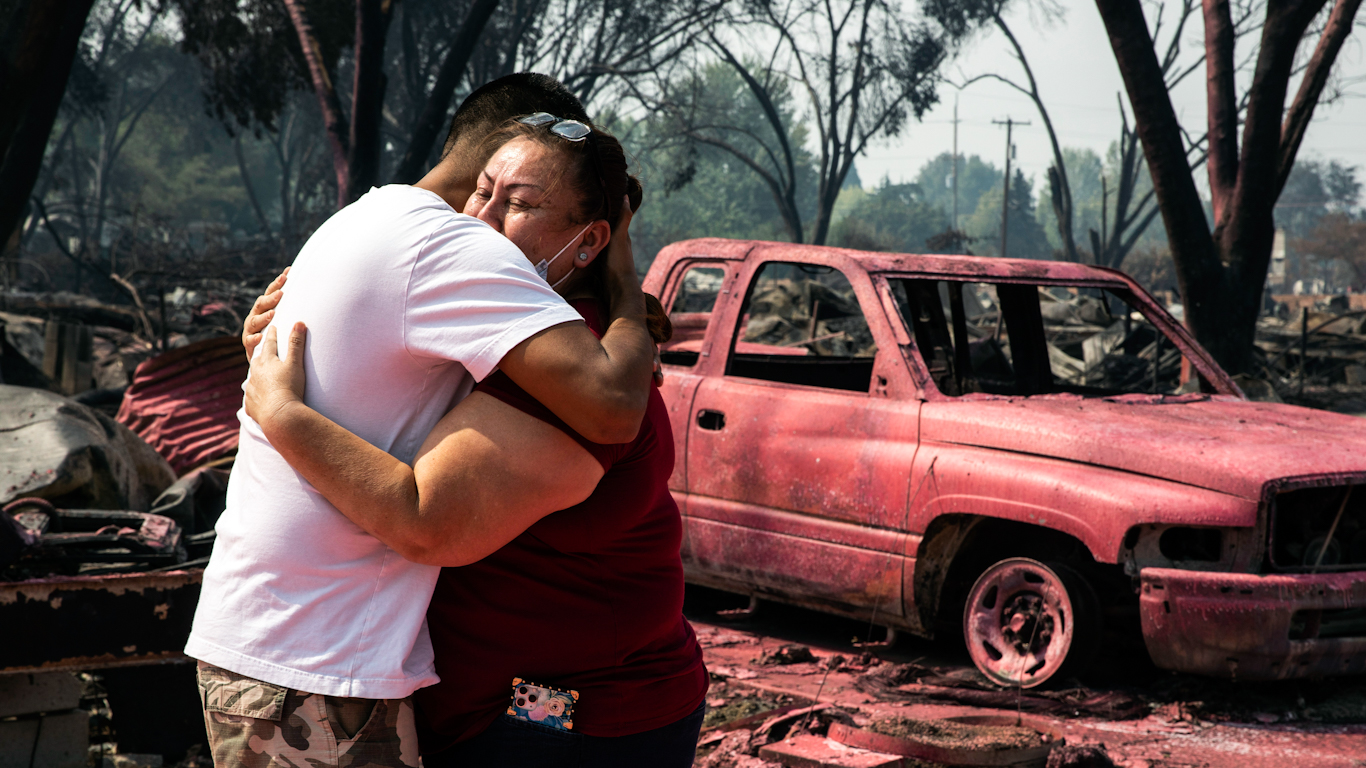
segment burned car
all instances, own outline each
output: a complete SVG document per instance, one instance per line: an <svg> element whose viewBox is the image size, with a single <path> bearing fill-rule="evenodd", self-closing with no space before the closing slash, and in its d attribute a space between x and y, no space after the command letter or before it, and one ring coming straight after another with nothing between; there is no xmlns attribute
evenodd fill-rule
<svg viewBox="0 0 1366 768"><path fill-rule="evenodd" d="M676 243L660 252L644 284L668 306L676 335L661 351L678 457L670 485L684 514L683 562L693 583L806 606L925 636L961 631L977 668L998 684L1029 687L1079 672L1115 631L1141 637L1155 663L1162 668L1244 679L1366 672L1366 424L1356 417L1249 400L1183 327L1130 278L1117 271L1077 264L952 256L878 254L815 246L704 239Z"/></svg>

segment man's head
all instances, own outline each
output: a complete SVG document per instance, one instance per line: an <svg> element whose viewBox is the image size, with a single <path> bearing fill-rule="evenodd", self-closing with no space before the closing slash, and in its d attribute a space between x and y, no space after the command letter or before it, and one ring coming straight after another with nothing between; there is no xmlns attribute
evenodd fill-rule
<svg viewBox="0 0 1366 768"><path fill-rule="evenodd" d="M470 186L487 158L479 151L486 138L512 118L538 112L546 112L565 118L589 121L581 102L562 83L547 75L524 72L510 75L492 81L475 90L462 102L453 119L442 152L442 165L449 165L450 176L470 180Z"/></svg>

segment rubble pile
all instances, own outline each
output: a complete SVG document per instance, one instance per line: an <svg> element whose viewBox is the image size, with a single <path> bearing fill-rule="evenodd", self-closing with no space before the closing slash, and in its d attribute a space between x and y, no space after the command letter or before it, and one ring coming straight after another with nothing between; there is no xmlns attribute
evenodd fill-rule
<svg viewBox="0 0 1366 768"><path fill-rule="evenodd" d="M1311 305L1306 304L1295 310L1284 304L1278 305L1276 312L1261 319L1258 324L1256 344L1261 357L1262 376L1274 390L1275 400L1340 412L1366 415L1366 309L1355 309L1346 296L1335 296Z"/></svg>
<svg viewBox="0 0 1366 768"><path fill-rule="evenodd" d="M168 461L129 429L103 413L47 391L0 384L0 524L0 581L18 581L50 575L74 575L141 571L186 563L189 559L205 557L212 542L214 524L224 505L228 460L204 466L179 478Z"/></svg>
<svg viewBox="0 0 1366 768"><path fill-rule="evenodd" d="M260 290L246 283L207 280L168 292L152 318L143 306L109 305L88 297L64 293L0 295L0 506L0 581L20 581L54 575L72 576L151 571L196 562L207 556L237 440L236 412L247 367L238 338L241 320Z"/></svg>
<svg viewBox="0 0 1366 768"><path fill-rule="evenodd" d="M1086 390L1159 394L1178 394L1195 391L1196 381L1181 382L1182 354L1140 313L1127 308L1117 296L1093 296L1074 289L1039 288L1040 310L1044 323L1051 371L1057 384ZM1366 311L1347 301L1348 296L1337 296L1293 311L1284 305L1259 321L1256 341L1260 370L1255 376L1241 375L1234 378L1251 399L1290 403L1345 413L1366 414ZM963 295L973 372L989 392L994 379L1008 379L1012 370L1011 345L993 286L972 283ZM1181 305L1172 305L1169 310L1180 320Z"/></svg>
<svg viewBox="0 0 1366 768"><path fill-rule="evenodd" d="M1116 392L1146 392L1150 394L1173 394L1180 385L1182 354L1140 313L1131 310L1115 297L1100 298L1068 291L1050 291L1040 287L1040 310L1048 343L1048 360L1054 376L1061 383ZM980 317L975 327L1000 324L998 309Z"/></svg>
<svg viewBox="0 0 1366 768"><path fill-rule="evenodd" d="M867 357L876 353L876 345L851 288L841 279L842 285L826 285L816 277L796 279L787 278L760 280L750 300L748 317L742 341L790 350L790 354L802 354L827 357Z"/></svg>
<svg viewBox="0 0 1366 768"><path fill-rule="evenodd" d="M0 294L0 325L4 326L3 346L0 350L0 382L54 391L69 396L81 397L112 415L118 409L118 390L129 384L138 365L160 353L207 339L240 335L242 323L266 280L233 280L202 278L171 288L130 305L105 303L88 296L66 292L36 293L13 291Z"/></svg>
<svg viewBox="0 0 1366 768"><path fill-rule="evenodd" d="M1131 394L1165 395L1182 393L1180 349L1141 312L1127 304L1124 296L1099 289L1056 286L1031 287L948 281L892 280L892 293L915 334L918 347L940 390L953 396L971 394L1024 395L1062 392L1096 396ZM1039 361L1046 354L1048 367L1040 372Z"/></svg>

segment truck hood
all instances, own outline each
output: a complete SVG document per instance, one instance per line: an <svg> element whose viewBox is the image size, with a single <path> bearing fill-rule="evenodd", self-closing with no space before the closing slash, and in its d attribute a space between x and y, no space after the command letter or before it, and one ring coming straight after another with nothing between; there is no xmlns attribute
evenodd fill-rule
<svg viewBox="0 0 1366 768"><path fill-rule="evenodd" d="M1257 500L1266 481L1287 477L1366 472L1366 419L1287 405L1245 401L1227 396L1128 396L1097 398L1063 395L1006 398L987 395L971 395L951 401L926 401L921 411L921 441L952 443L1056 458L1137 473Z"/></svg>

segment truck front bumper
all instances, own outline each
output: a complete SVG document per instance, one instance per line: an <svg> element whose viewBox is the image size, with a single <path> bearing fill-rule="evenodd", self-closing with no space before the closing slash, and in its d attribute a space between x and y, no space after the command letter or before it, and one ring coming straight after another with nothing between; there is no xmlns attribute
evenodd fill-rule
<svg viewBox="0 0 1366 768"><path fill-rule="evenodd" d="M1140 612L1145 643L1156 665L1165 669L1239 679L1276 679L1366 673L1366 627L1358 613L1366 610L1366 572L1262 575L1147 568L1141 570Z"/></svg>

